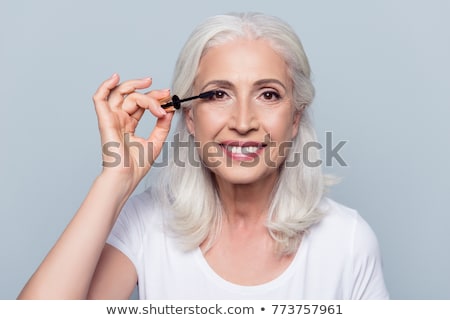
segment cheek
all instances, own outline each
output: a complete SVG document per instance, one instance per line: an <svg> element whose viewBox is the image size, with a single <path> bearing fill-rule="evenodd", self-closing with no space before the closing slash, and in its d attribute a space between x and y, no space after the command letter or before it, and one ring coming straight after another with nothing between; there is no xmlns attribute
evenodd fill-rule
<svg viewBox="0 0 450 320"><path fill-rule="evenodd" d="M200 108L194 111L193 116L193 133L197 140L205 140L212 141L217 133L226 125L226 117L221 117L216 113L209 110L205 110Z"/></svg>
<svg viewBox="0 0 450 320"><path fill-rule="evenodd" d="M293 118L291 114L286 112L279 114L273 114L266 117L265 126L265 130L270 133L271 139L282 142L287 141L291 141L296 132L295 128L293 124Z"/></svg>

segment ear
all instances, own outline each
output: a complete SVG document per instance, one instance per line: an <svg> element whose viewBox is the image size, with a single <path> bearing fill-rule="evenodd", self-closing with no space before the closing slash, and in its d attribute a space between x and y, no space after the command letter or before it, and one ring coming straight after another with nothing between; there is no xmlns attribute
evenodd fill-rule
<svg viewBox="0 0 450 320"><path fill-rule="evenodd" d="M294 139L298 133L301 120L304 109L303 107L301 110L302 111L295 110L293 116L293 126L292 135L292 139Z"/></svg>
<svg viewBox="0 0 450 320"><path fill-rule="evenodd" d="M185 123L187 127L188 131L191 135L194 135L195 133L194 116L193 112L193 108L184 108L183 110L185 117Z"/></svg>

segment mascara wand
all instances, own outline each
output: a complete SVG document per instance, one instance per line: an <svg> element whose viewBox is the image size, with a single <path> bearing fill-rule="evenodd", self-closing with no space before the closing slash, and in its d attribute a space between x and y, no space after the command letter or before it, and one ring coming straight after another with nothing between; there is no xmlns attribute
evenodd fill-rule
<svg viewBox="0 0 450 320"><path fill-rule="evenodd" d="M177 95L172 96L172 101L168 102L160 106L167 111L172 111L172 112L178 109L180 109L181 105L181 103L192 100L197 99L207 99L211 98L215 93L216 95L216 91L208 91L200 94L196 96L189 97L184 99L180 99Z"/></svg>

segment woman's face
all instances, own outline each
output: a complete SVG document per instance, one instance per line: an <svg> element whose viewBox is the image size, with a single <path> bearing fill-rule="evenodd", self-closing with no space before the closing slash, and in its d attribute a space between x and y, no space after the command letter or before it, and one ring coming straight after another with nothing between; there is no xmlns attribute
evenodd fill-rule
<svg viewBox="0 0 450 320"><path fill-rule="evenodd" d="M254 40L240 39L209 49L201 59L194 86L194 93L201 93L215 89L216 93L211 99L197 100L187 112L186 118L188 129L198 143L201 160L215 173L217 179L234 184L248 184L265 181L269 177L277 177L279 168L286 156L292 139L297 133L301 115L295 111L292 102L292 82L288 74L287 66L281 56L277 54L265 40Z"/></svg>

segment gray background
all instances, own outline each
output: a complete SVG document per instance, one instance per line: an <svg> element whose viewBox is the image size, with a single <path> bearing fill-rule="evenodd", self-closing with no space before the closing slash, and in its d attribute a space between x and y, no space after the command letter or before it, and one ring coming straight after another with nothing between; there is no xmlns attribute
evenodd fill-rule
<svg viewBox="0 0 450 320"><path fill-rule="evenodd" d="M327 131L333 131L333 144L347 140L340 153L349 166L343 167L334 162L324 169L344 178L330 193L334 199L357 209L377 233L383 255L386 281L393 299L450 299L450 211L447 203L450 187L449 153L450 85L450 2L446 0L409 1L405 0L356 1L246 1L229 0L220 2L182 1L29 1L3 0L0 4L0 117L1 121L0 194L0 299L14 299L76 211L95 177L101 171L100 146L91 96L101 81L117 71L124 79L153 76L155 88L168 88L178 52L194 26L210 15L232 11L259 11L279 16L291 24L301 37L312 66L317 95L313 108L319 138L323 141ZM152 128L151 116L143 119L139 129L145 135Z"/></svg>

